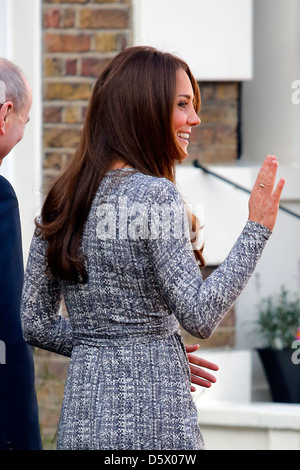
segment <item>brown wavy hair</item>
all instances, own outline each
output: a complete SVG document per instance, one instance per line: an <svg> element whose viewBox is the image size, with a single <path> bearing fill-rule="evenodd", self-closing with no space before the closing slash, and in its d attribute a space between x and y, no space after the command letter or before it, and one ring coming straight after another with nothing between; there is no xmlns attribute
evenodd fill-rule
<svg viewBox="0 0 300 470"><path fill-rule="evenodd" d="M87 112L79 145L67 169L56 181L51 188L43 205L40 222L36 221L36 233L48 242L47 257L48 272L54 277L77 282L87 282L87 275L80 247L83 229L95 194L103 177L115 160L121 159L128 165L145 174L175 180L175 164L182 159L182 152L175 138L172 126L172 119L176 88L176 71L181 68L186 72L190 79L194 93L194 108L198 113L200 106L200 90L187 64L180 59L168 53L164 53L150 47L132 47L124 50L115 57L101 74L95 84ZM201 250L195 250L195 255L200 265L205 265Z"/></svg>

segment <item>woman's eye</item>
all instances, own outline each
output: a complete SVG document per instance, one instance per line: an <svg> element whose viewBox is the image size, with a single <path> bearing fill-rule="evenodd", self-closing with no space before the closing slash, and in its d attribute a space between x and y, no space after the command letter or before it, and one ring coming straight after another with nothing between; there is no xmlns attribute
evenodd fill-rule
<svg viewBox="0 0 300 470"><path fill-rule="evenodd" d="M181 101L183 102L179 102L178 105L179 107L184 108L185 108L185 105L186 107L188 103L185 101Z"/></svg>

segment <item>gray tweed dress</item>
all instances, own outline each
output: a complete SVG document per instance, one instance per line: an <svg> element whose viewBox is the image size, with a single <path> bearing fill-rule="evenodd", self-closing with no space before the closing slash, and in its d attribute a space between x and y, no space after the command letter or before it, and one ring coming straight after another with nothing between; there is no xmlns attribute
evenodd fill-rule
<svg viewBox="0 0 300 470"><path fill-rule="evenodd" d="M190 334L200 338L209 337L242 291L253 271L271 232L266 227L248 221L228 256L210 277L203 281L190 244L183 201L174 185L166 179L147 176L135 171L112 170L103 179L93 202L82 239L82 250L85 256L88 279L87 284L77 284L48 278L45 272L45 242L33 236L25 277L22 306L22 321L25 339L29 344L71 357L66 383L58 433L58 449L161 450L205 449L197 421L197 412L190 390L190 371L179 328L180 323ZM59 314L62 295L68 311L68 318Z"/></svg>

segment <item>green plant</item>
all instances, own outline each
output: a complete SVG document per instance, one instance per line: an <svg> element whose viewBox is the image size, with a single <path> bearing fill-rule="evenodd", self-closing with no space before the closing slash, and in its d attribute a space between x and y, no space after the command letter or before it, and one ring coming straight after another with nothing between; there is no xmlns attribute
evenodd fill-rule
<svg viewBox="0 0 300 470"><path fill-rule="evenodd" d="M296 336L297 330L300 326L300 299L296 297L296 295L293 299L291 295L283 285L278 296L273 297L269 296L261 301L258 308L258 320L257 320L259 332L265 341L267 347L274 349L290 348Z"/></svg>

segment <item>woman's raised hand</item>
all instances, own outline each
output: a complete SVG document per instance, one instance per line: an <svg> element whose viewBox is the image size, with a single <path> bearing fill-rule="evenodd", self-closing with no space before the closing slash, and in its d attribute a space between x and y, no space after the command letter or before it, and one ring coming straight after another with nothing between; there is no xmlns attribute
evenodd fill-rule
<svg viewBox="0 0 300 470"><path fill-rule="evenodd" d="M275 156L269 156L265 159L256 179L249 201L249 220L257 222L265 226L271 230L274 228L278 212L281 193L285 182L284 178L280 179L274 190L274 188L278 165L278 162Z"/></svg>

